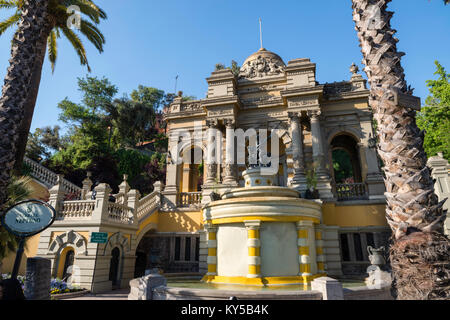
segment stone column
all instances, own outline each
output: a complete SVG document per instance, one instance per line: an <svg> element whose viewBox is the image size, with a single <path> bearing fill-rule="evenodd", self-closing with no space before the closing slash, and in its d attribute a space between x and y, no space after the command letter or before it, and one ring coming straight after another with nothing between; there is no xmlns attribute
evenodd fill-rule
<svg viewBox="0 0 450 320"><path fill-rule="evenodd" d="M449 174L450 170L450 166L448 161L443 157L443 153L439 152L436 156L430 157L427 162L427 164L432 170L432 176L436 181L434 187L435 193L438 197L441 202L445 197L449 199L444 203L443 208L448 210L447 217L444 223L444 232L448 235L450 235L450 176Z"/></svg>
<svg viewBox="0 0 450 320"><path fill-rule="evenodd" d="M300 122L300 118L298 113L289 112L288 115L290 119L290 126L292 142L292 151L294 166L294 176L292 180L292 186L296 189L301 192L305 192L307 188L304 164L303 143L302 130Z"/></svg>
<svg viewBox="0 0 450 320"><path fill-rule="evenodd" d="M261 278L261 271L260 242L260 231L261 221L256 220L254 221L244 221L245 226L247 230L247 236L248 258L248 271L247 278Z"/></svg>
<svg viewBox="0 0 450 320"><path fill-rule="evenodd" d="M58 214L62 206L62 204L60 203L64 201L65 193L62 186L61 182L63 177L63 175L58 175L57 178L57 182L49 191L50 195L49 200L49 204L56 210L57 214Z"/></svg>
<svg viewBox="0 0 450 320"><path fill-rule="evenodd" d="M138 209L139 205L140 193L138 190L132 189L127 194L127 198L128 200L127 205L133 209L133 224L136 225L138 224Z"/></svg>
<svg viewBox="0 0 450 320"><path fill-rule="evenodd" d="M206 275L210 277L213 277L217 275L217 240L216 236L217 234L217 227L216 227L211 224L206 224L205 227L207 231L208 235L208 258L207 256L208 271Z"/></svg>
<svg viewBox="0 0 450 320"><path fill-rule="evenodd" d="M100 183L95 189L96 193L95 206L92 215L92 220L99 222L107 218L108 213L109 195L111 191L111 189L109 185L105 183Z"/></svg>
<svg viewBox="0 0 450 320"><path fill-rule="evenodd" d="M217 141L216 142L217 136L216 137L218 121L214 119L215 120L207 120L207 125L209 129L208 132L207 142L208 148L207 153L207 160L205 164L206 172L206 184L210 185L216 183L217 173L217 160L219 159L214 159L214 156L217 155ZM212 147L213 144L216 144L215 148Z"/></svg>
<svg viewBox="0 0 450 320"><path fill-rule="evenodd" d="M179 182L180 178L178 176L178 164L175 162L179 155L171 153L179 152L178 148L174 147L178 144L177 136L175 135L176 138L172 137L169 138L169 148L170 156L167 157L166 186L163 193L164 199L163 208L169 210L175 208L177 205L177 201L179 189Z"/></svg>
<svg viewBox="0 0 450 320"><path fill-rule="evenodd" d="M24 288L24 295L27 300L50 300L51 271L51 260L39 257L27 258L26 273L26 278Z"/></svg>
<svg viewBox="0 0 450 320"><path fill-rule="evenodd" d="M323 234L323 226L319 225L315 227L315 237L316 251L317 271L318 274L326 274L325 269L326 271L325 264L325 257L323 247L324 247Z"/></svg>
<svg viewBox="0 0 450 320"><path fill-rule="evenodd" d="M311 263L312 263L311 258L311 252L314 248L314 245L311 249L311 232L310 232L313 228L313 222L311 221L304 220L297 223L298 237L299 261L300 269L299 275L303 277L304 284L310 281L312 276Z"/></svg>
<svg viewBox="0 0 450 320"><path fill-rule="evenodd" d="M317 189L319 190L320 198L326 199L330 199L334 197L332 191L331 180L328 172L325 166L324 160L325 160L323 148L323 143L320 124L320 118L321 110L313 110L308 112L309 117L310 115L311 127L312 144L313 154L313 159L315 167L317 178Z"/></svg>
<svg viewBox="0 0 450 320"><path fill-rule="evenodd" d="M200 239L199 248L199 271L202 275L207 273L207 262L208 250L207 235L207 231L205 230L199 230L199 232L198 232L200 236L199 241Z"/></svg>
<svg viewBox="0 0 450 320"><path fill-rule="evenodd" d="M236 167L235 157L236 153L234 140L235 138L234 131L235 127L235 123L233 119L225 119L226 133L226 155L224 171L224 184L232 185L237 186L236 171L237 165Z"/></svg>

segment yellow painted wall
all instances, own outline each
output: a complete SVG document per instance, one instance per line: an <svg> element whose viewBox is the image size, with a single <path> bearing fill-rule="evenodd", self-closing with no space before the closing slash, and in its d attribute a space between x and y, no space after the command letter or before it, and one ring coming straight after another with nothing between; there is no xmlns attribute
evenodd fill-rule
<svg viewBox="0 0 450 320"><path fill-rule="evenodd" d="M388 226L385 214L385 204L367 205L360 205L338 206L330 203L323 205L323 224L344 227L354 227L377 226Z"/></svg>
<svg viewBox="0 0 450 320"><path fill-rule="evenodd" d="M171 212L159 213L157 232L195 232L201 229L202 221L202 211L188 212L176 211L178 212Z"/></svg>
<svg viewBox="0 0 450 320"><path fill-rule="evenodd" d="M40 235L38 234L27 239L19 270L19 274L24 275L26 270L26 261L28 257L33 257L36 255L39 243ZM49 197L49 193L47 188L41 184L31 179L30 184L33 191L30 198L39 200L48 201ZM8 273L12 272L16 256L16 252L11 252L3 259L1 269L1 273Z"/></svg>

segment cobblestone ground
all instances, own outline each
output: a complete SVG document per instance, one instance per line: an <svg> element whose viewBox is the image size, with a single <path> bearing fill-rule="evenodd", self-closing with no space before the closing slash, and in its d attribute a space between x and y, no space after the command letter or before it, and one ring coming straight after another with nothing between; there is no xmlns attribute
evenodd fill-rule
<svg viewBox="0 0 450 320"><path fill-rule="evenodd" d="M130 289L117 289L119 290L114 290L106 293L96 294L87 294L83 296L67 299L64 300L127 300Z"/></svg>

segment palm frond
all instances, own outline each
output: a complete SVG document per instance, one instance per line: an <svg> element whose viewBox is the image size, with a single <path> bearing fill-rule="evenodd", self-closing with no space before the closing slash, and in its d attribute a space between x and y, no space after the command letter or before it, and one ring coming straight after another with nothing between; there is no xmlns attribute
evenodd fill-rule
<svg viewBox="0 0 450 320"><path fill-rule="evenodd" d="M0 9L10 9L17 8L18 6L18 2L15 0L0 0Z"/></svg>
<svg viewBox="0 0 450 320"><path fill-rule="evenodd" d="M0 22L0 36L8 29L11 27L12 27L17 24L20 19L20 15L17 11L16 13L5 20Z"/></svg>
<svg viewBox="0 0 450 320"><path fill-rule="evenodd" d="M100 53L103 52L103 44L105 43L105 39L103 35L97 27L88 21L87 21L83 19L81 21L80 27L81 25L80 31L98 50Z"/></svg>
<svg viewBox="0 0 450 320"><path fill-rule="evenodd" d="M47 40L48 53L48 57L51 64L52 72L53 73L55 69L55 66L58 52L57 51L57 41L56 43L57 36L57 32L56 28L51 31L49 36Z"/></svg>
<svg viewBox="0 0 450 320"><path fill-rule="evenodd" d="M70 29L66 26L65 26L61 28L61 29L63 33L66 37L71 43L80 59L80 63L87 66L89 72L91 72L90 66L89 66L87 58L85 49L83 44L79 37Z"/></svg>

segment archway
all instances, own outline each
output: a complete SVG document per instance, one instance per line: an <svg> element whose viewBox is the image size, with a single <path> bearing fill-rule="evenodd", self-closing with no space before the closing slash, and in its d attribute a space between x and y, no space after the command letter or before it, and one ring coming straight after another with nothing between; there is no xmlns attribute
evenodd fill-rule
<svg viewBox="0 0 450 320"><path fill-rule="evenodd" d="M113 289L119 287L120 285L120 275L119 271L120 265L120 258L121 254L120 253L120 248L116 247L112 249L111 254L110 266L109 275L109 280L113 282L112 283Z"/></svg>
<svg viewBox="0 0 450 320"><path fill-rule="evenodd" d="M330 144L331 158L332 162L331 165L333 169L333 177L336 184L343 184L360 183L362 182L361 169L361 163L359 157L358 145L356 140L351 136L347 134L339 134L333 138Z"/></svg>

